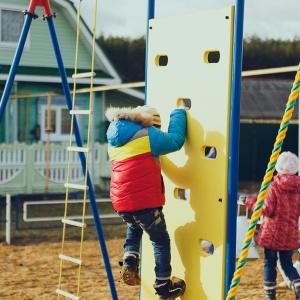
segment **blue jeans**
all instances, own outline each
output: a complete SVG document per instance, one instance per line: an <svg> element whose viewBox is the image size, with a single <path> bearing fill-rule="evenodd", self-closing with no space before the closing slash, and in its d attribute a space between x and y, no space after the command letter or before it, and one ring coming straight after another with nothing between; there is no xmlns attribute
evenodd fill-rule
<svg viewBox="0 0 300 300"><path fill-rule="evenodd" d="M264 281L269 282L276 282L276 274L277 276L276 270L278 255L279 257L281 266L285 274L289 279L292 283L292 281L300 278L300 277L296 269L294 268L292 260L293 252L292 250L288 251L279 251L266 248L264 248Z"/></svg>
<svg viewBox="0 0 300 300"><path fill-rule="evenodd" d="M164 215L162 211L162 207L158 208L148 209L132 212L116 212L127 224L127 231L124 246L124 256L129 253L139 253L141 240L144 231L148 234L154 250L156 280L166 280L170 278L171 272L171 264L170 241L169 235L166 226Z"/></svg>

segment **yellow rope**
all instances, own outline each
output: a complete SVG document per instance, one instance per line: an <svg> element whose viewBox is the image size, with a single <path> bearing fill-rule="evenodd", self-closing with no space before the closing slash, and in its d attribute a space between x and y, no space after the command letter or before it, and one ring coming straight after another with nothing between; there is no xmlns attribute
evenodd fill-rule
<svg viewBox="0 0 300 300"><path fill-rule="evenodd" d="M77 9L77 33L76 42L75 61L74 74L77 74L78 64L78 46L80 35L80 19L81 1L79 1ZM65 202L64 213L64 217L66 220L68 213L69 187L66 187ZM63 261L61 258L60 262L59 277L59 281L58 288L61 289L63 273ZM64 253L64 249L66 232L66 223L63 223L62 242L61 253ZM70 169L72 153L70 152L69 151L68 158L67 178L67 182L69 182L70 178L70 173L71 173ZM74 119L74 115L71 116L70 137L69 142L69 146L72 146L73 130ZM76 80L74 80L73 90L72 105L72 109L74 109L76 96L76 84ZM60 299L60 294L57 294L57 299ZM78 295L78 291L77 289L77 293Z"/></svg>
<svg viewBox="0 0 300 300"><path fill-rule="evenodd" d="M92 74L94 71L94 63L95 51L96 31L96 27L97 5L97 0L95 0L94 5L93 28L92 26L93 40L92 53L91 70ZM90 90L89 92L90 96L89 107L91 111L93 108L93 76L91 77ZM82 211L82 223L84 223L85 219L86 210L87 190L84 190L84 201ZM86 155L86 159L85 178L84 182L86 186L88 182L88 174L89 152L87 152ZM84 232L85 228L83 227L82 226L81 233L80 254L80 259L82 259L83 254L83 250ZM89 116L88 121L87 147L88 148L90 147L90 143L91 121L91 116ZM77 296L81 295L80 294L81 269L81 265L79 266L78 275ZM76 89L75 89L73 94L75 95L76 91Z"/></svg>
<svg viewBox="0 0 300 300"><path fill-rule="evenodd" d="M81 5L81 0L80 0L78 4L77 11L77 36L76 40L75 61L74 74L77 74L78 70L78 65L80 34L80 27ZM96 34L96 27L97 5L97 0L95 0L94 13L94 20L92 30L93 36L93 40L91 68L91 72L94 72L94 65ZM87 190L84 190L83 202L82 213L82 223L86 222L85 221L87 193ZM84 227L81 228L80 248L79 259L82 260L83 255ZM81 271L82 267L80 263L78 268L77 291L77 295L79 298L80 294ZM68 160L67 179L68 183L70 179L71 169L70 167L71 163L71 159L74 154L75 153L69 152ZM67 186L66 189L65 205L64 214L64 218L67 218L68 210L68 201L69 189ZM73 92L72 103L72 110L75 110L76 94L76 78L74 78ZM72 114L71 119L70 138L69 142L69 146L72 146L73 136L74 114ZM86 154L86 160L85 175L84 184L87 185L88 177L88 171L89 151ZM89 115L88 126L87 144L86 147L90 148L91 117ZM67 224L63 223L62 244L62 253L64 253L64 246L66 231L66 225ZM62 279L63 261L62 258L60 262L59 283L59 289L61 289ZM90 92L90 100L89 104L90 110L93 106L92 104L93 82L93 77L91 77ZM60 299L60 295L58 294L57 299Z"/></svg>
<svg viewBox="0 0 300 300"><path fill-rule="evenodd" d="M242 251L239 259L237 263L235 272L227 295L226 300L231 300L235 299L235 297L243 270L247 260L250 245L256 229L257 223L260 217L265 198L275 170L275 166L279 155L281 151L282 145L287 132L289 123L292 116L297 99L299 95L300 83L300 68L298 68L290 95L287 102L285 112L281 122L279 131L275 141L274 146L261 187L257 199L253 213L251 217L248 229L243 245Z"/></svg>
<svg viewBox="0 0 300 300"><path fill-rule="evenodd" d="M75 70L74 74L77 74L78 68L79 43L80 39L80 24L81 6L81 2L80 0L78 4L77 15L77 32L76 49L75 66ZM84 227L82 227L81 231L80 250L79 259L82 260L83 252ZM80 264L78 269L77 286L77 296L80 296L80 292L81 272L81 266ZM75 110L76 94L76 83L77 83L76 79L74 79L73 92L73 98L72 109ZM70 140L70 144L72 141L73 129L74 115L72 115L71 133ZM86 201L86 190L84 190L84 194L83 211L85 211ZM85 214L82 214L82 223L84 223L85 218ZM88 163L86 160L86 167Z"/></svg>

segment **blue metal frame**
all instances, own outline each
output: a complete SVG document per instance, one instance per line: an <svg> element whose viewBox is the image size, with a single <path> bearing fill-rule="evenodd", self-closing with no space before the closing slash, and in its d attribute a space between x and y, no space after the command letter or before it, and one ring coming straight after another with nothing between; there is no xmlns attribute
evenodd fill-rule
<svg viewBox="0 0 300 300"><path fill-rule="evenodd" d="M146 46L145 63L145 98L144 102L146 105L147 101L147 74L148 50L148 46L149 28L149 20L154 18L155 14L155 0L148 0L148 12L147 19L146 36Z"/></svg>
<svg viewBox="0 0 300 300"><path fill-rule="evenodd" d="M236 251L236 226L238 183L239 146L240 111L241 80L242 76L243 37L244 11L244 0L236 0L234 34L234 39L232 65L232 87L231 100L230 123L229 163L228 196L227 227L226 252L226 270L225 285L226 293L228 292L235 269ZM155 0L148 0L148 20L154 18ZM147 79L148 44L148 35L149 27L147 21L146 53L146 57L145 78ZM147 81L145 79L145 97L147 97Z"/></svg>
<svg viewBox="0 0 300 300"><path fill-rule="evenodd" d="M18 45L17 46L14 58L9 72L7 81L5 86L0 104L0 122L1 122L9 97L13 84L14 80L19 64L22 54L27 37L32 20L33 16L32 14L27 14L25 18L24 24L21 33Z"/></svg>
<svg viewBox="0 0 300 300"><path fill-rule="evenodd" d="M26 12L26 16L14 59L9 74L1 101L0 106L0 121L1 121L9 96L21 57L32 20L36 16L32 11L34 10L36 2L32 1L30 4L30 9ZM118 299L115 286L105 241L94 194L93 185L91 181L89 173L87 173L87 178L88 192L98 238L100 245L110 287L113 300L117 300ZM72 108L72 99L63 62L55 29L53 21L53 14L49 13L46 17L51 38L56 58L64 92L69 112ZM74 115L73 123L75 139L78 147L82 147L83 146L77 121L76 117ZM86 166L86 161L84 153L79 152L79 157L81 161L83 171L85 174ZM49 8L49 0L45 0L45 9Z"/></svg>
<svg viewBox="0 0 300 300"><path fill-rule="evenodd" d="M239 153L239 141L240 119L240 103L241 89L242 67L243 45L243 34L244 12L244 0L236 0L235 16L234 37L232 68L232 85L231 102L230 123L229 164L228 197L227 229L226 261L226 271L225 288L227 293L229 290L232 278L235 271L236 249L237 200L238 194L238 175Z"/></svg>

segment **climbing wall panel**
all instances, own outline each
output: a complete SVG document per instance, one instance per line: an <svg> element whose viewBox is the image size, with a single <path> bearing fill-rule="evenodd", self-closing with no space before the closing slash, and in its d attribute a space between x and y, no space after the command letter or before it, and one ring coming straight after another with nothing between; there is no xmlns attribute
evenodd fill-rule
<svg viewBox="0 0 300 300"><path fill-rule="evenodd" d="M172 276L183 278L188 286L183 299L219 300L224 299L225 273L226 228L229 149L231 79L234 7L226 7L214 10L202 11L176 16L150 20L148 45L146 93L147 105L156 107L162 115L162 130L167 131L170 113L182 99L191 104L191 108L188 113L188 130L185 145L180 151L161 157L167 202L164 211L171 240L172 254ZM147 236L143 236L142 247L141 270L142 283L140 291L140 300L157 299L152 286L155 280L153 247ZM213 159L206 157L211 146L216 148L217 156Z"/></svg>

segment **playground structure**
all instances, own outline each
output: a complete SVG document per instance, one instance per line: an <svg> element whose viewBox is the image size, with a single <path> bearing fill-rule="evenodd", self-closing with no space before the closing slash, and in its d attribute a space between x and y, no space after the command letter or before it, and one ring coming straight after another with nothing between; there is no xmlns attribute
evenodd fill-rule
<svg viewBox="0 0 300 300"><path fill-rule="evenodd" d="M82 233L81 246L82 244L85 225L84 221L87 193L88 193L91 205L98 237L107 271L109 281L113 298L116 299L114 283L109 263L108 255L105 243L101 225L94 195L92 183L89 175L87 162L89 153L89 139L88 137L87 147L83 147L76 116L76 114L90 116L93 110L79 111L75 111L75 101L76 95L74 94L72 99L62 58L57 38L53 21L53 17L55 17L51 10L50 5L48 0L32 0L29 5L28 9L23 13L26 15L24 24L14 58L4 90L0 105L0 121L4 112L23 50L32 20L36 18L35 10L37 6L43 7L44 11L43 19L48 21L47 22L62 82L63 89L69 111L72 117L71 120L70 145L68 148L69 153L68 174L67 182L65 183L66 191L66 197L65 216L62 221L64 226L63 233L62 252L64 251L64 241L67 224L72 226L76 226L82 229ZM67 218L68 190L73 188L84 191L84 201L82 209L82 222L78 222ZM76 184L68 182L70 178L70 158L73 152L77 152L79 156L82 165L82 169L84 176L84 184ZM79 266L78 277L78 287L77 294L79 294L80 279L80 275L82 260L74 258L63 253L59 256L61 262L60 265L59 288L57 289L58 299L60 295L68 297L72 299L79 299L79 297L65 291L61 290L61 282L63 265L63 261L73 262ZM92 68L91 73L77 74L77 66L76 64L74 78L74 91L76 91L76 78L91 78L91 89L93 86L93 78L95 75L93 71L94 55L91 62ZM77 146L72 146L73 133L74 133ZM90 93L90 107L92 102L92 93ZM95 16L97 9L97 0L95 3ZM78 40L77 38L76 50L78 55ZM80 17L80 4L79 2L78 11ZM82 256L82 247L80 247L80 256ZM89 133L91 123L89 117ZM94 33L93 44L95 44L95 35ZM77 28L79 38L79 27L78 30Z"/></svg>
<svg viewBox="0 0 300 300"><path fill-rule="evenodd" d="M91 186L84 154L88 155L88 151L78 149L83 147L80 138L76 117L72 114L73 110L73 106L64 73L62 60L60 56L58 42L57 44L54 27L52 21L53 14L52 13L48 1L31 1L27 14L23 32L21 36L20 43L17 52L3 96L0 109L3 112L5 105L5 101L7 100L16 68L18 64L30 24L31 20L34 15L34 10L36 5L43 6L45 11L45 18L47 19L57 59L68 107L72 116L72 132L73 130L76 138L77 147L72 148L72 146L68 147L70 151L78 151L82 164L83 171L87 177L86 178L86 185L82 186L76 185L72 185L72 183L66 183L66 188L77 188L85 190L83 191L88 191L91 203L94 201L93 192ZM228 62L232 56L233 26L233 8L230 8L227 12L221 11L225 21L229 26L227 30L226 57L227 66L225 69L226 77L229 76L226 82L223 92L231 86L230 77L230 71L233 71L235 75L237 70L231 70L230 65ZM224 292L225 285L224 283L226 269L223 267L227 264L228 268L232 263L225 264L225 247L221 247L219 259L222 260L223 269L221 273L221 278L218 282L219 284L218 297L223 297L221 296ZM106 256L104 243L103 239L103 235L101 235L101 225L97 214L94 214L96 227L97 227L99 232L98 237L101 245L104 258ZM219 245L225 244L225 238L226 233L224 230L222 236L223 241L213 241L217 254ZM225 189L222 193L222 198L224 198L223 207L221 214L222 216L221 220L225 221L225 213L226 195L224 195ZM154 2L149 1L149 20L154 17L150 15L154 12ZM81 265L81 260L72 259L72 258L61 255L61 261L65 259L66 260L72 261ZM65 216L64 221L66 223L84 228L84 221L81 226L73 221L69 221ZM111 286L113 299L115 299L113 284L109 271L109 265L108 267L108 276ZM58 289L58 294L69 297L73 297L69 293ZM234 151L232 146L229 150L237 153L231 155L238 160L237 143L232 143L236 145L236 151ZM147 80L146 88L147 102L148 100L148 90L150 94L151 92L147 84L152 82L151 80ZM229 190L233 189L237 190L236 184L237 180L233 180ZM235 215L236 215L236 192L234 192L234 201L233 199ZM236 88L233 89L233 94L239 92L239 83ZM235 255L235 249L232 256L233 259L227 259L228 263L230 260L234 263ZM226 156L223 157L223 163L227 164L225 159L229 153L227 151ZM86 74L87 76L93 78L93 69L90 74ZM238 136L238 134L231 133L231 138L235 139L234 135ZM234 113L230 119L238 121L238 117L234 119ZM234 167L234 159L232 159L230 167ZM206 60L209 61L209 51L206 55ZM196 107L196 103L192 99L193 107ZM223 148L223 145L218 146L219 150ZM240 52L238 60L241 60L241 54ZM76 81L74 85L74 90L76 90ZM226 98L230 100L228 92ZM142 272L144 271L143 262L142 264ZM225 119L228 121L229 113ZM235 170L230 178L237 172ZM236 77L240 79L240 74ZM236 27L242 29L242 26ZM229 235L226 240L229 241ZM228 251L226 252L230 254L232 252ZM146 255L143 254L143 260ZM216 254L211 257L217 257ZM207 48L210 50L215 48ZM75 73L74 79L76 79L76 75ZM206 240L210 240L209 236ZM150 99L149 104L152 104ZM235 229L235 224L232 225ZM179 97L176 95L175 99ZM213 141L212 145L215 145ZM76 299L75 295L73 299ZM239 80L235 81L238 83ZM222 151L219 152L221 155ZM228 243L230 246L231 242ZM74 93L73 96L75 98Z"/></svg>
<svg viewBox="0 0 300 300"><path fill-rule="evenodd" d="M169 229L172 241L174 273L186 279L188 288L182 299L194 299L199 296L203 299L223 299L229 287L235 265L237 181L239 105L239 100L241 73L241 56L243 21L243 1L237 1L237 6L206 12L201 12L188 16L180 16L167 19L154 19L154 1L149 1L149 25L147 57L146 103L158 107L161 112L163 123L166 124L168 111L181 99L189 99L192 105L188 120L189 128L187 143L182 151L163 159L162 164L166 180L166 193L169 203L166 207L167 220L172 220ZM88 193L93 210L94 220L107 272L113 299L117 299L102 231L93 191L87 165L89 146L83 147L80 137L74 109L75 92L71 98L52 21L53 15L48 1L37 1L31 0L20 41L0 106L0 120L3 114L16 70L36 6L43 6L52 39L68 107L72 117L71 138L75 133L76 147L70 145L67 151L78 152L82 165L85 181L83 185L65 184L66 189L75 188ZM267 174L258 198L258 207L252 217L250 228L242 254L243 261L238 263L237 269L239 273L234 277L228 299L234 299L234 289L238 286L239 278L248 253L249 239L252 239L264 198L287 128L299 86L297 76L276 146L273 152ZM203 33L201 41L208 43L200 51L191 55L187 52L176 49L178 35L183 39L181 44L186 45L193 42L185 39L184 31L195 25L202 26L212 20L222 28L222 36L218 36L221 40L213 41L208 38L209 31ZM153 293L150 288L153 278L153 264L150 247L143 239L142 261L141 270L142 274L141 299L153 299ZM191 72L196 53L205 67L198 73ZM206 148L215 146L218 154L215 160L208 160L204 155ZM63 223L84 229L84 209L81 223L64 217ZM214 252L210 255L201 249L201 241L210 241L214 247ZM57 293L71 299L80 299L79 287L76 296L58 288ZM93 70L88 74L76 74L75 67L74 81L74 91L76 91L76 78L82 76L91 77L91 92L93 88L92 79L94 75ZM173 30L178 34L175 40L171 38L162 41L162 34ZM216 103L219 103L218 122L212 120L209 113L214 111ZM83 261L61 254L59 258L80 265ZM195 82L191 82L182 76L182 67L194 77ZM216 72L221 79L216 90L214 79ZM184 190L188 196L182 200L179 195L178 190ZM204 87L201 91L197 84L200 80ZM210 277L208 270L217 271ZM180 220L174 219L174 215L181 215ZM199 187L198 181L204 183L204 187ZM162 99L168 104L161 107ZM80 113L89 115L92 111ZM180 90L179 81L184 88ZM181 28L182 22L187 27ZM223 174L217 173L222 168ZM196 43L193 49L200 46Z"/></svg>
<svg viewBox="0 0 300 300"><path fill-rule="evenodd" d="M185 278L187 286L184 299L224 299L226 272L226 251L228 220L226 215L229 201L227 194L230 120L232 55L234 15L233 6L209 11L190 13L190 14L158 19L152 19L149 23L147 73L147 89L146 98L147 104L159 108L163 130L167 130L169 111L183 99L188 99L191 105L188 115L188 130L185 145L180 151L160 158L165 180L167 203L164 210L171 239L173 277ZM141 274L142 282L140 299L153 299L151 287L155 279L153 270L154 268L151 244L145 235L142 243ZM206 158L206 148L215 147L217 154L215 159ZM210 254L205 252L202 245L209 241L215 250ZM192 28L196 31L199 39L195 40L193 35L186 35ZM219 76L218 89L213 89L215 74ZM186 195L183 200L179 195L178 190L183 190ZM191 45L183 50L176 45ZM209 115L214 110L214 119ZM236 196L235 192L234 202L236 207ZM213 109L217 105L219 110ZM235 249L233 254L235 260Z"/></svg>

